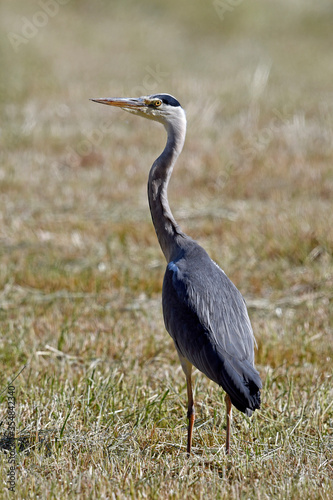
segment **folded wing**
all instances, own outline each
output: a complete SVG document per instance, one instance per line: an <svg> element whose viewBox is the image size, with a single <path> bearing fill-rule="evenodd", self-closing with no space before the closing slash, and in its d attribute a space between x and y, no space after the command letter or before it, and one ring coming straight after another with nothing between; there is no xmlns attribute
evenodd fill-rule
<svg viewBox="0 0 333 500"><path fill-rule="evenodd" d="M193 242L191 246L180 253L179 257L167 265L163 286L163 308L165 324L179 352L208 377L220 385L229 395L234 406L250 416L252 411L260 407L260 389L262 385L259 374L254 367L254 336L243 297L226 275L199 245Z"/></svg>

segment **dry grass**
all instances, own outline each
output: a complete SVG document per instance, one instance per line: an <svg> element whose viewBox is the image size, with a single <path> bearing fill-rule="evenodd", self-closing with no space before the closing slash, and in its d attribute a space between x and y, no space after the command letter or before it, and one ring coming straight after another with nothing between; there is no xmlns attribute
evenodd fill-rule
<svg viewBox="0 0 333 500"><path fill-rule="evenodd" d="M26 368L15 382L17 443L16 498L204 498L330 498L333 484L333 398L332 379L333 341L333 253L332 202L333 193L332 8L329 2L251 2L232 7L221 20L213 4L168 2L94 2L71 0L15 52L8 40L8 32L22 33L22 17L32 20L40 4L19 1L1 6L0 70L1 74L0 252L1 388L26 364ZM88 97L142 94L165 90L177 96L187 110L189 126L185 148L170 184L170 203L184 230L199 241L222 266L247 299L258 346L255 360L264 382L262 409L251 420L234 411L232 455L224 456L225 410L221 391L201 374L196 377L197 418L192 459L186 457L186 386L172 343L163 326L160 301L164 262L151 224L146 198L147 169L164 145L164 130L157 125L89 102ZM3 441L0 468L4 485L9 464ZM0 395L0 421L7 417L7 391ZM11 496L4 486L2 497Z"/></svg>

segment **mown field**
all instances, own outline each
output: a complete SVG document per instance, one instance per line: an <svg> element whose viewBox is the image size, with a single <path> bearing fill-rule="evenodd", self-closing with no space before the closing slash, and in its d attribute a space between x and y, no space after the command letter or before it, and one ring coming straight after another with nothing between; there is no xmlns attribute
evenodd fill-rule
<svg viewBox="0 0 333 500"><path fill-rule="evenodd" d="M333 9L330 1L252 1L185 2L56 0L34 2L15 1L0 4L0 383L0 420L2 433L15 421L15 494L7 490L11 464L7 441L0 437L1 498L220 499L330 499L333 487L333 230L332 226L333 196ZM171 339L163 327L161 293L165 263L151 222L146 195L146 182L150 166L165 144L165 131L161 126L91 102L88 98L110 96L137 96L165 91L176 96L187 111L188 132L184 150L177 164L169 189L170 205L183 230L201 243L237 286L246 299L257 342L256 365L263 379L262 408L250 419L234 410L231 456L225 456L225 408L223 391L198 372L194 372L197 418L191 459L186 456L186 383ZM15 419L10 421L8 389L10 382L15 394Z"/></svg>

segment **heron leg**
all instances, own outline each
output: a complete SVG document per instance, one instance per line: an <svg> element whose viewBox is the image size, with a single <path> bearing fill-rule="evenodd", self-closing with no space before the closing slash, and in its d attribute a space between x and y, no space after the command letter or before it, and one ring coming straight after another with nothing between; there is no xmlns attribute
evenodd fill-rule
<svg viewBox="0 0 333 500"><path fill-rule="evenodd" d="M226 408L226 454L230 454L230 432L232 413L232 406L230 397L227 393L225 396Z"/></svg>
<svg viewBox="0 0 333 500"><path fill-rule="evenodd" d="M193 395L192 390L192 379L191 381L192 364L191 366L189 375L186 376L187 385L188 403L188 410L187 417L189 421L188 426L188 430L187 451L188 455L190 455L192 443L192 439L193 429L195 418L195 412Z"/></svg>
<svg viewBox="0 0 333 500"><path fill-rule="evenodd" d="M193 428L195 420L195 411L193 394L192 389L192 364L178 352L179 357L181 365L186 377L187 388L188 404L188 410L187 417L189 421L188 426L187 452L189 456L191 452L192 440Z"/></svg>

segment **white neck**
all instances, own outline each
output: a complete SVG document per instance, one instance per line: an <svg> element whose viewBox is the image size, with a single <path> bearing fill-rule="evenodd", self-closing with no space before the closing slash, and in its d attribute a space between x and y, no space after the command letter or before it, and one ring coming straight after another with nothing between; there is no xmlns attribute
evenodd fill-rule
<svg viewBox="0 0 333 500"><path fill-rule="evenodd" d="M174 165L183 148L186 132L186 122L185 113L180 107L177 116L173 119L169 119L165 127L167 131L167 142L164 150L160 156L156 159L151 168L148 181L148 196L150 209L155 230L162 250L168 262L169 262L173 254L177 249L179 239L185 236L180 229L173 216L169 206L167 195L167 189Z"/></svg>

